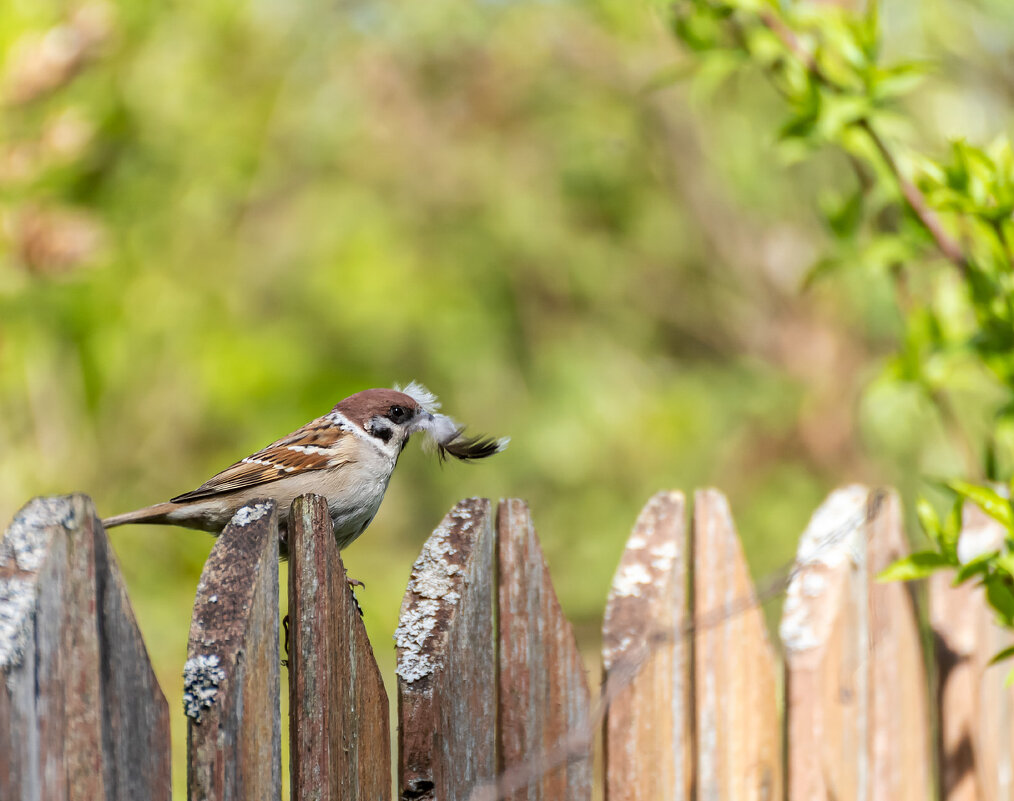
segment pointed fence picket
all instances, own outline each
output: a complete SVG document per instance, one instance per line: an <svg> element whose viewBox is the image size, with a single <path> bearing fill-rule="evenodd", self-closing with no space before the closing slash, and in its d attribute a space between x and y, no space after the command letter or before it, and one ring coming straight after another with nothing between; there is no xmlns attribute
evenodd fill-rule
<svg viewBox="0 0 1014 801"><path fill-rule="evenodd" d="M264 499L241 509L220 535L205 564L198 587L188 644L188 658L184 668L184 705L188 720L188 797L205 801L270 801L280 796L281 777L278 588L278 533L275 503Z"/></svg>
<svg viewBox="0 0 1014 801"><path fill-rule="evenodd" d="M841 798L891 799L921 801L929 796L931 780L926 680L921 653L919 627L913 600L904 584L875 582L875 575L904 553L904 542L896 495L855 486L836 492L817 510L800 543L794 574L788 588L781 629L785 649L788 725L788 799Z"/></svg>
<svg viewBox="0 0 1014 801"><path fill-rule="evenodd" d="M853 486L833 493L812 517L787 580L779 660L768 636L728 505L715 489L695 492L691 510L680 493L661 493L650 500L633 529L609 593L603 630L603 684L593 702L577 643L555 595L529 511L520 500L459 502L426 542L411 574L398 629L397 798L459 801L590 799L598 781L608 801L878 799L1014 801L1014 693L989 658L1012 638L992 623L978 594L935 577L927 587L934 652L926 658L911 586L875 582L875 574L905 551L898 498L892 492ZM0 544L0 799L169 799L169 709L152 673L110 545L88 499L75 496L34 500L19 512ZM186 663L189 799L278 799L282 796L277 511L269 500L242 508L212 548L197 591ZM324 499L304 495L292 505L289 528L289 683L292 799L388 799L392 796L388 697L341 563ZM969 509L958 551L971 556L1003 540L1003 530ZM596 780L591 752L600 729L603 759ZM930 698L927 663L936 692Z"/></svg>
<svg viewBox="0 0 1014 801"><path fill-rule="evenodd" d="M169 709L154 675L128 601L122 577L91 503L84 495L34 499L17 514L0 542L0 745L0 798L24 801L166 799L170 797Z"/></svg>
<svg viewBox="0 0 1014 801"><path fill-rule="evenodd" d="M929 618L933 634L939 721L937 740L937 757L940 768L940 796L943 801L1012 801L1014 794L1014 688L1004 680L1010 665L989 665L992 655L1014 644L1012 633L996 625L981 598L981 591L971 582L952 588L949 575L937 574L929 580ZM1003 547L1005 532L1002 526L974 506L965 505L963 531L959 540L959 554L966 559Z"/></svg>
<svg viewBox="0 0 1014 801"><path fill-rule="evenodd" d="M603 629L604 694L608 697L604 729L605 793L606 801L686 801L691 798L694 774L692 745L691 688L690 608L687 587L688 556L685 500L683 494L673 492L654 495L642 512L629 539L609 593Z"/></svg>
<svg viewBox="0 0 1014 801"><path fill-rule="evenodd" d="M396 633L399 719L399 754L398 777L399 799L467 799L473 788L493 780L496 773L496 719L495 538L490 502L482 498L459 501L428 539L414 565L402 606L399 626Z"/></svg>
<svg viewBox="0 0 1014 801"><path fill-rule="evenodd" d="M318 496L303 496L293 503L288 534L289 555L289 620L290 798L311 801L389 801L391 789L389 714L387 694L340 557L326 500Z"/></svg>

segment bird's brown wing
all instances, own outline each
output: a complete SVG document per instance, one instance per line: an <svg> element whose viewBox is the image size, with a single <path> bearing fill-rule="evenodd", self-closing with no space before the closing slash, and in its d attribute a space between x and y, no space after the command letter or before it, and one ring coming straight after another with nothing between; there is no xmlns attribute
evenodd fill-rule
<svg viewBox="0 0 1014 801"><path fill-rule="evenodd" d="M296 431L223 470L196 489L172 498L172 503L184 503L278 480L285 477L318 470L339 468L355 461L352 455L353 433L340 428L325 416L311 422Z"/></svg>

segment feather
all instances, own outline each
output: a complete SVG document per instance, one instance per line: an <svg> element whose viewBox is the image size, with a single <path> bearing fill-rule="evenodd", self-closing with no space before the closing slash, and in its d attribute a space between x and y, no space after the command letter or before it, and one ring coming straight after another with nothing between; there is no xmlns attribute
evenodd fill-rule
<svg viewBox="0 0 1014 801"><path fill-rule="evenodd" d="M496 438L480 435L472 437L463 437L461 429L456 437L448 442L437 444L438 454L442 462L449 455L463 461L468 461L486 458L504 450L509 443L509 438Z"/></svg>
<svg viewBox="0 0 1014 801"><path fill-rule="evenodd" d="M289 435L226 468L196 489L172 498L171 503L184 503L278 480L287 476L321 470L343 467L355 461L350 452L351 436L325 417L315 420Z"/></svg>
<svg viewBox="0 0 1014 801"><path fill-rule="evenodd" d="M404 389L395 383L394 390L405 394L415 400L424 411L432 414L436 412L441 406L435 394L431 392L423 385L413 380Z"/></svg>

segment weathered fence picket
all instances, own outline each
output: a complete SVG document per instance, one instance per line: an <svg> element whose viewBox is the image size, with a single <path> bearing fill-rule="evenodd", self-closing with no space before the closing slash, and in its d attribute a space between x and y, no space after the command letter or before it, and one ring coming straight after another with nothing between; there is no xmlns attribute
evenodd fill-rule
<svg viewBox="0 0 1014 801"><path fill-rule="evenodd" d="M1012 637L992 623L977 589L936 578L928 585L937 684L938 764L929 759L929 697L913 596L906 585L877 583L874 575L906 550L896 495L854 486L831 495L804 532L790 580L780 632L784 646L785 694L726 500L714 489L696 493L688 530L686 503L680 493L661 493L649 501L633 530L610 591L603 631L604 685L594 716L574 634L559 607L527 507L520 500L501 501L495 517L488 499L462 500L432 533L413 569L398 628L398 798L462 801L590 799L592 729L602 723L605 801L708 799L922 801L939 786L942 801L1014 801L1014 689L1004 686L1005 669L987 663ZM0 799L169 799L168 708L151 670L109 543L86 497L36 499L18 514L0 545ZM190 799L279 799L281 790L279 697L278 524L271 500L241 509L213 547L197 590L185 673L188 726L188 792ZM390 799L388 700L335 544L325 501L308 495L293 503L289 537L291 795L293 799ZM1003 529L970 508L958 549L965 556L1004 544Z"/></svg>
<svg viewBox="0 0 1014 801"><path fill-rule="evenodd" d="M822 797L921 801L929 796L931 772L926 684L913 599L904 584L875 582L876 574L906 551L896 495L855 486L834 492L814 516L800 542L795 572L789 587L781 627L786 656L789 800Z"/></svg>
<svg viewBox="0 0 1014 801"><path fill-rule="evenodd" d="M1014 801L1014 686L1005 685L1005 677L1010 668L1010 663L990 666L989 661L994 655L1014 642L1012 634L996 625L974 581L952 588L950 575L938 574L929 580L930 625L933 630L939 718L937 746L940 772L940 793L942 801ZM1005 529L974 506L966 505L958 552L967 560L1003 546Z"/></svg>
<svg viewBox="0 0 1014 801"><path fill-rule="evenodd" d="M0 798L28 801L166 799L170 797L169 711L164 696L155 679L116 563L90 500L79 496L34 499L17 514L0 544L0 702Z"/></svg>
<svg viewBox="0 0 1014 801"><path fill-rule="evenodd" d="M695 492L691 531L694 671L694 707L696 711L696 787L699 798L744 801L771 801L782 797L782 741L780 730L778 670L726 498L714 489Z"/></svg>
<svg viewBox="0 0 1014 801"><path fill-rule="evenodd" d="M430 536L415 563L401 609L400 624L396 633L399 717L399 797L403 799L438 799L442 801L465 801L477 785L492 781L496 773L496 738L495 537L489 500L474 498L459 502Z"/></svg>
<svg viewBox="0 0 1014 801"><path fill-rule="evenodd" d="M289 563L289 626L290 798L302 801L386 801L391 795L391 775L388 697L334 538L332 522L325 498L311 495L297 498L292 505L288 535Z"/></svg>
<svg viewBox="0 0 1014 801"><path fill-rule="evenodd" d="M609 695L604 729L605 801L690 801L693 777L689 619L687 584L688 554L685 499L681 493L669 492L656 494L643 509L629 539L609 592L603 628L604 692Z"/></svg>
<svg viewBox="0 0 1014 801"><path fill-rule="evenodd" d="M500 502L497 519L499 583L499 720L501 771L523 779L525 770L530 776L507 798L530 801L583 801L591 798L592 785L590 699L586 674L570 623L562 613L538 541L527 505L519 499L508 499Z"/></svg>
<svg viewBox="0 0 1014 801"><path fill-rule="evenodd" d="M903 528L900 500L894 492L879 490L870 494L866 535L860 539L865 544L868 591L868 637L866 653L869 665L869 729L867 733L870 755L868 801L924 801L932 791L928 691L917 610L911 586L900 582L878 582L875 577L908 551Z"/></svg>
<svg viewBox="0 0 1014 801"><path fill-rule="evenodd" d="M281 790L281 774L278 537L277 514L273 500L255 501L239 510L217 540L204 567L198 587L189 637L188 657L184 670L184 705L188 719L188 798L198 801L279 801Z"/></svg>

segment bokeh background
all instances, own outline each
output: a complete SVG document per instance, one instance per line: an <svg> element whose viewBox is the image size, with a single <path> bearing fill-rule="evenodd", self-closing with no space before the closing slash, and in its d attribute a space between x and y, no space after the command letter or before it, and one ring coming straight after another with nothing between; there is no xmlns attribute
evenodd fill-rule
<svg viewBox="0 0 1014 801"><path fill-rule="evenodd" d="M106 515L167 499L323 412L355 390L418 379L474 430L513 437L509 451L485 464L444 466L410 446L372 529L344 554L351 574L364 581L365 620L393 691L393 632L407 575L422 541L456 499L472 495L528 499L565 609L589 652L596 648L605 592L640 505L657 489L715 485L728 492L754 573L761 578L791 559L796 539L823 494L843 481L893 482L910 502L922 476L959 472L965 462L924 396L885 372L901 327L888 280L863 264L803 284L833 240L819 209L850 167L834 153L796 164L778 144L779 100L760 76L731 75L716 58L702 69L674 44L664 4L633 0L430 0L424 3L206 0L199 3L153 3L136 0L4 0L0 14L0 514L5 521L33 494L84 491ZM982 141L1011 127L1014 91L1014 8L1000 0L888 0L882 4L888 51L928 59L935 68L908 108L922 146L941 149L948 135ZM210 537L181 529L132 527L111 534L152 658L174 714L175 792L182 798L185 728L179 702L190 607ZM974 431L981 387L957 387Z"/></svg>

